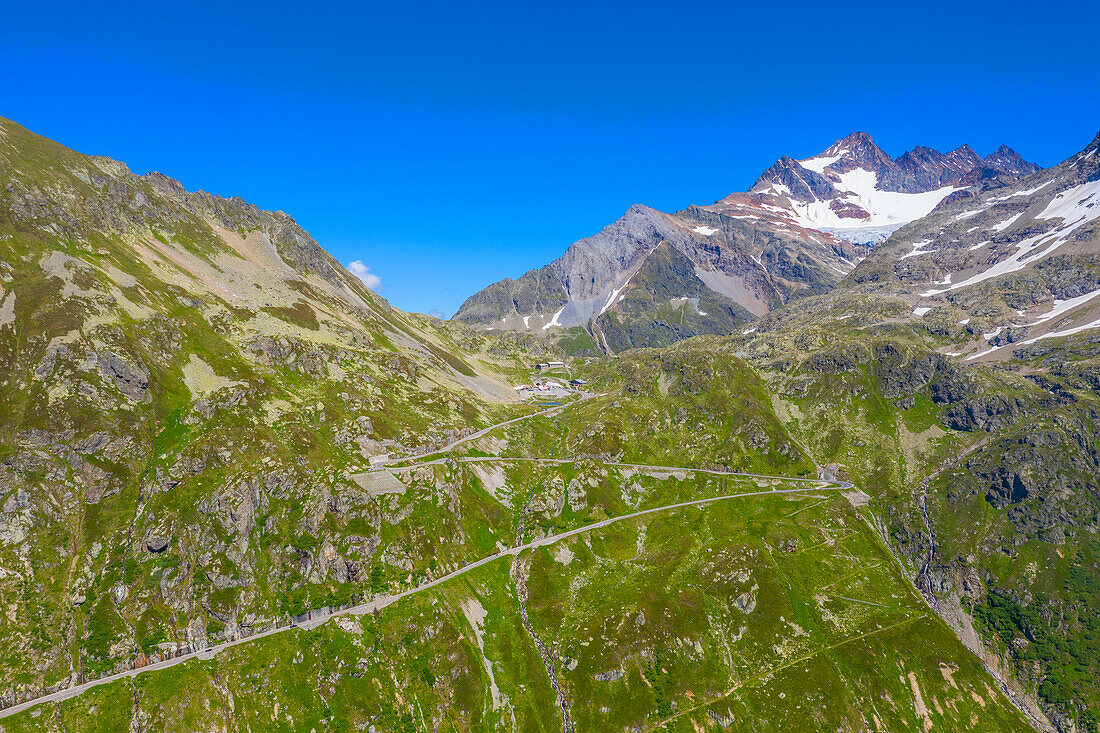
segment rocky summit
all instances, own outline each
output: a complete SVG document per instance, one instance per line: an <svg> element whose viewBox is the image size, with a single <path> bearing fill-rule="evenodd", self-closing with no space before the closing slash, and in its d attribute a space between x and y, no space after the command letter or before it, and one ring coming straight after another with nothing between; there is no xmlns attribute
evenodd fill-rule
<svg viewBox="0 0 1100 733"><path fill-rule="evenodd" d="M700 334L728 335L753 318L800 297L823 293L834 287L871 251L897 229L970 192L1005 185L1040 170L1005 145L983 159L965 145L946 154L919 146L893 160L864 132L856 132L838 141L818 155L800 161L784 156L761 175L747 193L734 193L709 206L694 206L670 215L637 204L597 235L577 241L551 265L491 285L467 299L454 318L475 327L527 332L549 337L576 354L615 353L627 348L660 346Z"/></svg>
<svg viewBox="0 0 1100 733"><path fill-rule="evenodd" d="M670 215L639 205L544 268L486 287L449 322L398 310L349 272L287 214L186 188L162 174L137 175L116 160L79 153L0 118L0 731L681 731L1100 731L1100 166L1100 137L1059 165L1040 171L1004 146L983 158L965 146L945 154L921 147L892 159L860 132L805 160L782 158L747 191Z"/></svg>

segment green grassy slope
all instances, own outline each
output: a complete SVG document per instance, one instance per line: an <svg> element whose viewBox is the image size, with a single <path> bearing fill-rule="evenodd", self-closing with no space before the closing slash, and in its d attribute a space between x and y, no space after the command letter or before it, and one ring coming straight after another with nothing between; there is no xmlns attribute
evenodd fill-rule
<svg viewBox="0 0 1100 733"><path fill-rule="evenodd" d="M782 497L754 497L650 516L573 538L522 557L513 569L504 559L362 620L344 619L225 652L215 659L115 684L84 697L4 721L5 730L110 730L140 724L146 730L198 729L339 730L374 727L381 730L561 730L561 716L534 641L521 622L514 575L525 577L532 629L549 651L555 678L564 691L575 730L640 729L901 729L932 725L947 730L1027 730L1026 722L990 685L978 662L963 651L949 630L931 614L898 570L861 510L839 495L809 493ZM675 495L679 479L661 480Z"/></svg>
<svg viewBox="0 0 1100 733"><path fill-rule="evenodd" d="M830 464L876 498L876 520L913 579L966 640L976 648L980 640L991 663L1001 665L1008 681L1056 724L1092 730L1100 726L1100 669L1090 651L1094 643L1095 588L1087 579L1095 570L1094 539L1100 516L1100 452L1097 445L1097 353L1095 336L1043 341L1017 351L1009 361L990 365L961 363L933 351L947 339L934 323L914 323L905 317L909 307L887 295L839 293L811 300L762 320L752 336L696 344L698 351L727 353L747 359L764 381L785 426L818 464Z"/></svg>
<svg viewBox="0 0 1100 733"><path fill-rule="evenodd" d="M1020 730L1026 725L978 662L918 596L912 582L977 618L980 635L1018 666L1017 680L1054 710L1095 709L1095 676L1088 678L1094 558L1086 535L1095 524L1093 355L1035 352L1015 370L967 369L930 353L941 337L893 321L907 306L887 297L809 298L758 323L754 335L701 338L575 366L600 396L498 430L429 466L410 468L416 457L481 427L531 412L510 390L546 352L536 340L513 334L488 335L390 308L323 251L289 216L183 189L162 175L135 176L117 162L82 156L0 119L0 703L265 629L313 608L409 589L509 546L643 509L781 483L683 471L647 471L623 462L812 478L819 468L849 477L871 496L770 496L646 516L526 554L514 568L503 559L365 618L285 633L2 720L2 730L560 730L565 722L553 685L562 689L575 730L728 728ZM402 458L392 476L365 471L379 453Z"/></svg>
<svg viewBox="0 0 1100 733"><path fill-rule="evenodd" d="M94 677L152 656L241 634L312 607L347 601L396 540L387 523L387 497L374 496L353 479L373 454L417 452L515 413L506 380L524 371L533 356L523 338L488 338L459 326L395 311L336 263L285 215L266 213L237 200L189 194L163 176L136 177L115 161L89 158L0 120L0 297L5 313L0 328L0 603L0 697L11 699L41 687Z"/></svg>

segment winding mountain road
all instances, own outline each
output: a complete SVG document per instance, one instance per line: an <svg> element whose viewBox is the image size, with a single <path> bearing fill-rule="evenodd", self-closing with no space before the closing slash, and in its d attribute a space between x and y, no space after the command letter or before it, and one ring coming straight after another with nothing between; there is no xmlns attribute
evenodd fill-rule
<svg viewBox="0 0 1100 733"><path fill-rule="evenodd" d="M736 493L685 501L621 515L505 549L464 566L443 576L398 593L375 598L366 603L340 610L320 613L299 624L268 629L243 638L214 645L208 648L150 664L144 667L124 671L50 693L0 710L0 720L38 705L70 699L96 687L150 672L166 669L193 659L208 660L227 649L297 628L311 630L338 616L351 615L359 616L385 608L408 596L428 590L466 574L482 566L502 558L518 556L522 552L553 544L574 536L603 528L621 522L658 513L741 498L826 491L841 491L853 488L853 484L844 481L798 478L691 468L605 462L611 465L665 472L693 472L812 484L804 487ZM404 471L454 460L465 462L492 462L525 461L558 464L574 462L568 459L464 457L458 459L438 458L389 469L393 471ZM486 428L421 458L447 452L462 443L482 437L492 430L569 406L559 408L512 419ZM586 394L576 404L596 395Z"/></svg>
<svg viewBox="0 0 1100 733"><path fill-rule="evenodd" d="M446 453L463 444L483 437L493 430L536 417L556 414L567 408L593 398L600 395L581 391L579 399L541 411L531 413L514 418L489 426L448 444L442 448L414 457L420 463L425 458ZM387 461L385 465L404 462L415 459L404 458Z"/></svg>

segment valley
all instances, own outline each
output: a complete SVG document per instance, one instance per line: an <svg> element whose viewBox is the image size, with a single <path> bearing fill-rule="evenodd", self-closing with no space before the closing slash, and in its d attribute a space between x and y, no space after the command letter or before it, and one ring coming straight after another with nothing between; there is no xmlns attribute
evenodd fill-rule
<svg viewBox="0 0 1100 733"><path fill-rule="evenodd" d="M76 152L0 118L0 731L195 730L377 731L807 730L1100 731L1100 446L1100 191L1100 137L1059 165L1042 170L1004 147L982 158L965 146L944 154L920 146L894 159L857 132L809 159L782 157L747 191L670 215L640 205L548 266L484 288L450 321L396 309L320 247L289 215L184 187L159 173L136 175L120 162Z"/></svg>

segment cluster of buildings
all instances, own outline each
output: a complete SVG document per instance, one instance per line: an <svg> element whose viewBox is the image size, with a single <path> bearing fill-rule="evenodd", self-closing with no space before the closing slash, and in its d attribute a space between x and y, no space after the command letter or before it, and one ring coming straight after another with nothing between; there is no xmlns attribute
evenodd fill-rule
<svg viewBox="0 0 1100 733"><path fill-rule="evenodd" d="M565 385L558 381L554 380L537 380L533 380L532 385L534 389L543 391L556 390L561 390L566 389Z"/></svg>
<svg viewBox="0 0 1100 733"><path fill-rule="evenodd" d="M528 396L534 393L547 393L561 395L570 392L569 388L560 382L555 380L544 380L535 379L531 384L517 385L513 389L522 393L521 396Z"/></svg>
<svg viewBox="0 0 1100 733"><path fill-rule="evenodd" d="M531 397L564 396L572 393L585 385L585 381L580 379L571 379L566 383L563 379L541 378L534 378L531 384L520 385L513 388L520 393L520 397L527 398ZM562 361L551 361L543 363L536 364L536 370L540 375L553 370L566 368Z"/></svg>

